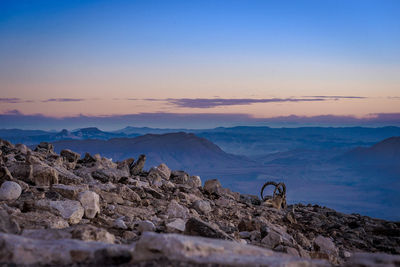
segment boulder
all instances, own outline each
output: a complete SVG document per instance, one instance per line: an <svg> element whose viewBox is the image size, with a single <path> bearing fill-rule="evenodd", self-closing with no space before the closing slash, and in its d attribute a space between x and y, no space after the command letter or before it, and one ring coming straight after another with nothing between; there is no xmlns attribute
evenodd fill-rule
<svg viewBox="0 0 400 267"><path fill-rule="evenodd" d="M73 163L78 161L80 157L80 154L72 151L68 149L65 149L60 152L60 156L64 158L67 162Z"/></svg>
<svg viewBox="0 0 400 267"><path fill-rule="evenodd" d="M219 195L221 191L222 186L221 186L220 182L216 179L211 179L213 180L209 180L205 181L203 189L204 189L204 191L210 194L214 194Z"/></svg>
<svg viewBox="0 0 400 267"><path fill-rule="evenodd" d="M4 210L0 210L0 232L8 233L13 234L18 234L21 230L19 224Z"/></svg>
<svg viewBox="0 0 400 267"><path fill-rule="evenodd" d="M212 211L212 209L210 204L211 203L205 200L196 200L193 204L193 208L197 211L203 214L207 214Z"/></svg>
<svg viewBox="0 0 400 267"><path fill-rule="evenodd" d="M189 174L183 171L173 171L171 174L170 180L175 183L178 184L186 184L186 183L189 179Z"/></svg>
<svg viewBox="0 0 400 267"><path fill-rule="evenodd" d="M69 227L69 225L67 221L59 216L52 213L48 211L39 210L37 211L27 212L21 213L14 217L15 221L24 229L36 228L57 229L61 229Z"/></svg>
<svg viewBox="0 0 400 267"><path fill-rule="evenodd" d="M54 152L54 147L51 143L45 142L41 142L40 144L36 146L35 151L42 153L47 153Z"/></svg>
<svg viewBox="0 0 400 267"><path fill-rule="evenodd" d="M76 224L80 222L84 214L84 210L81 205L80 202L72 200L67 200L63 201L49 201L49 207L53 210L64 219L68 221L71 224Z"/></svg>
<svg viewBox="0 0 400 267"><path fill-rule="evenodd" d="M84 209L84 213L86 218L92 219L93 218L99 213L100 213L100 198L98 194L92 191L84 191L79 194L78 198Z"/></svg>
<svg viewBox="0 0 400 267"><path fill-rule="evenodd" d="M228 235L224 232L203 221L199 219L191 217L186 223L185 228L185 234L188 235L199 236L213 238L229 240L233 240L233 238Z"/></svg>
<svg viewBox="0 0 400 267"><path fill-rule="evenodd" d="M167 210L167 214L168 218L176 218L187 219L189 216L189 209L179 204L177 201L173 200L169 203Z"/></svg>
<svg viewBox="0 0 400 267"><path fill-rule="evenodd" d="M18 199L20 196L22 191L21 187L18 183L11 181L6 181L1 185L0 190L0 200L3 200L10 201Z"/></svg>
<svg viewBox="0 0 400 267"><path fill-rule="evenodd" d="M141 200L140 196L134 191L127 186L125 185L123 185L118 188L118 195L124 199L135 202L140 202Z"/></svg>
<svg viewBox="0 0 400 267"><path fill-rule="evenodd" d="M151 169L149 173L149 175L156 175L160 177L160 178L165 180L169 180L171 175L171 171L166 164L163 163L158 166Z"/></svg>
<svg viewBox="0 0 400 267"><path fill-rule="evenodd" d="M314 246L317 251L329 254L336 255L338 254L338 251L335 245L330 238L324 237L320 235L316 237L314 241Z"/></svg>
<svg viewBox="0 0 400 267"><path fill-rule="evenodd" d="M185 229L186 221L182 219L178 218L166 224L166 226L167 232L172 233L181 233L185 231Z"/></svg>
<svg viewBox="0 0 400 267"><path fill-rule="evenodd" d="M54 184L58 184L58 173L55 169L51 167L46 164L35 164L33 165L32 176L32 181L33 181L35 185L42 186L50 186Z"/></svg>
<svg viewBox="0 0 400 267"><path fill-rule="evenodd" d="M190 176L189 181L188 179L187 184L191 187L196 188L201 187L202 183L200 176Z"/></svg>

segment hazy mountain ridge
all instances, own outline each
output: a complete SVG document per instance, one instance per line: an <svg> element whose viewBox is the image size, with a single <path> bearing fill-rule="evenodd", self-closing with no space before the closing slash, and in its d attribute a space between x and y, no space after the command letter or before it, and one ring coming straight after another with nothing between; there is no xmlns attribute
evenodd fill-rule
<svg viewBox="0 0 400 267"><path fill-rule="evenodd" d="M22 143L28 145L33 145L37 144L41 142L51 142L59 140L84 140L88 139L107 140L112 138L123 137L134 137L140 134L130 134L118 133L102 131L95 127L88 127L69 131L66 129L64 129L59 132L48 131L34 130L6 129L0 129L0 138L4 139L9 140L14 143Z"/></svg>
<svg viewBox="0 0 400 267"><path fill-rule="evenodd" d="M369 147L359 147L347 152L339 158L339 160L351 162L351 163L361 165L385 165L389 166L392 165L396 166L400 166L400 136L395 136L386 139Z"/></svg>
<svg viewBox="0 0 400 267"><path fill-rule="evenodd" d="M154 134L148 134L133 138L115 138L107 140L73 140L57 141L53 143L57 152L63 149L69 148L81 154L88 152L92 154L99 153L116 161L131 157L136 158L141 154L146 154L149 167L165 162L175 169L197 170L207 168L226 168L233 167L239 164L241 166L255 166L256 164L245 157L228 154L216 145L204 138L197 137L195 134L179 132L180 133L171 133L158 135Z"/></svg>
<svg viewBox="0 0 400 267"><path fill-rule="evenodd" d="M252 157L299 149L321 150L326 149L341 149L345 150L361 146L370 146L386 138L394 136L400 136L400 127L391 127L393 126L375 128L357 127L311 127L289 128L273 128L267 127L241 126L228 128L222 127L211 129L162 129L143 127L129 127L112 132L102 131L94 127L85 128L72 131L64 130L58 132L36 131L13 129L6 129L0 130L0 137L9 140L14 143L23 143L29 145L37 144L44 141L49 142L60 140L73 140L96 139L105 140L120 137L134 137L145 134L158 134L171 133L180 131L184 132L193 133L200 137L206 138L220 147L228 153Z"/></svg>

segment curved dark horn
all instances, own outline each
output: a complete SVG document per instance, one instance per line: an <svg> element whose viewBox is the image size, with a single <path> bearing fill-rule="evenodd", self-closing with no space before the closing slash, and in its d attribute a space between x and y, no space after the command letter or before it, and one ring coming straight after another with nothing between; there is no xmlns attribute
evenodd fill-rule
<svg viewBox="0 0 400 267"><path fill-rule="evenodd" d="M268 182L266 182L263 186L261 190L261 198L263 202L265 200L263 194L264 189L268 186L271 185L275 186L275 191L278 184L276 182L270 181Z"/></svg>
<svg viewBox="0 0 400 267"><path fill-rule="evenodd" d="M276 195L276 191L278 191L278 195L282 196L282 197L286 195L286 185L282 182L280 183L278 183L274 191L274 196Z"/></svg>

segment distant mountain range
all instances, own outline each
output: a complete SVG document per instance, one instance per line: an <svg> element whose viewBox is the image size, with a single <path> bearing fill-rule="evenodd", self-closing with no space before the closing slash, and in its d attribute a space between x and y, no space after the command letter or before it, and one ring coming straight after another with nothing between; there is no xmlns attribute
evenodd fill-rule
<svg viewBox="0 0 400 267"><path fill-rule="evenodd" d="M107 140L112 138L123 137L133 137L141 135L139 134L129 134L112 132L108 132L102 131L95 127L89 127L70 131L64 129L59 132L54 132L35 130L6 129L0 129L0 138L8 140L13 143L21 143L29 145L37 144L41 142L51 142L59 140L84 140L88 139Z"/></svg>
<svg viewBox="0 0 400 267"><path fill-rule="evenodd" d="M206 168L214 169L229 168L234 168L238 165L248 167L257 165L253 162L245 157L228 154L216 145L204 138L197 137L196 135L190 133L178 132L158 135L154 134L148 134L133 138L115 138L107 140L69 140L57 141L53 143L57 152L67 148L82 154L86 152L93 154L98 153L115 161L122 160L132 157L137 159L140 154L145 154L147 157L147 167L155 166L161 163L165 163L173 169L182 169L191 171L196 170L202 170Z"/></svg>
<svg viewBox="0 0 400 267"><path fill-rule="evenodd" d="M5 129L0 129L0 138L8 140L14 143L22 143L30 145L36 144L43 141L52 142L60 140L81 140L90 139L107 140L112 138L127 137L134 137L146 134L161 134L177 132L182 132L193 133L200 137L204 137L222 148L225 152L240 155L244 155L249 157L262 156L274 153L290 151L295 149L316 150L334 149L337 150L346 150L360 146L370 146L386 138L394 136L400 136L400 127L384 127L376 128L354 127L312 127L290 128L278 128L241 126L229 128L222 127L211 129L202 129L198 130L188 129L162 129L143 127L127 127L123 129L111 132L102 131L94 127L84 128L72 131L64 130L60 132L54 132L35 130Z"/></svg>
<svg viewBox="0 0 400 267"><path fill-rule="evenodd" d="M339 157L338 160L349 163L353 164L371 166L396 166L400 169L400 135L395 137L388 138L370 147L359 147L352 150Z"/></svg>

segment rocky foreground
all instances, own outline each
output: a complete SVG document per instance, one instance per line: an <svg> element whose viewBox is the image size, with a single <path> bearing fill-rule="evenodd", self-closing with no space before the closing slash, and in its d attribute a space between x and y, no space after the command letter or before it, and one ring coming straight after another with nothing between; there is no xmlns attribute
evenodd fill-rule
<svg viewBox="0 0 400 267"><path fill-rule="evenodd" d="M277 209L261 201L257 196L239 194L222 187L218 180L206 180L203 187L199 176L191 176L183 171L172 171L164 164L144 172L145 156L116 163L96 155L87 154L83 157L69 150L63 150L59 155L54 152L51 144L42 143L32 151L24 145L15 145L0 139L0 265L64 265L205 266L325 266L337 265L358 266L400 266L400 223L381 220L355 214L349 215L315 205L290 205L282 209Z"/></svg>

